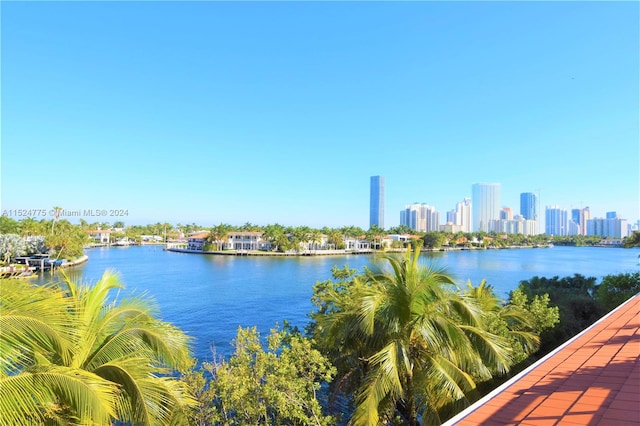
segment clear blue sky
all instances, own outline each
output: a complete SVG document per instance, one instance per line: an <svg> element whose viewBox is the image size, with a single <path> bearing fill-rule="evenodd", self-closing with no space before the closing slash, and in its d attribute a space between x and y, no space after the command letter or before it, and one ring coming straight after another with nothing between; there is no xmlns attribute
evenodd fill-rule
<svg viewBox="0 0 640 426"><path fill-rule="evenodd" d="M386 176L386 228L399 224L399 211L412 202L430 203L441 212L441 222L458 201L470 196L473 182L501 182L503 204L519 212L519 193L540 191L542 206L556 204L565 209L588 206L596 218L612 210L632 222L640 218L639 87L639 2L37 2L1 2L2 74L2 209L128 209L127 225L158 222L239 225L246 223L341 227L348 224L369 228L369 176Z"/></svg>

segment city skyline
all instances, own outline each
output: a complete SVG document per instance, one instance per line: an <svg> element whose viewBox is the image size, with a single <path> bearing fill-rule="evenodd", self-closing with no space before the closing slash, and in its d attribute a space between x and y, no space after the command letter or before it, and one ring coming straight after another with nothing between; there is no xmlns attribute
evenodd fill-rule
<svg viewBox="0 0 640 426"><path fill-rule="evenodd" d="M520 193L537 194L541 221L548 204L570 210L589 206L592 219L613 211L633 224L640 218L639 3L629 2L1 2L2 51L1 210L49 210L56 205L71 211L124 210L127 215L90 217L85 220L143 224L156 222L240 225L246 223L368 228L371 175L385 176L385 229L399 225L399 211L413 203L426 203L440 211L440 221L470 194L473 182L501 182L501 204L518 213Z"/></svg>

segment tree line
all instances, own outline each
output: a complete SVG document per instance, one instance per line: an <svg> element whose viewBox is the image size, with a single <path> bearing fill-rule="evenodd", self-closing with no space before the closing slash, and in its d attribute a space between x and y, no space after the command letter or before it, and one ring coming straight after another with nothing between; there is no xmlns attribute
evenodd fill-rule
<svg viewBox="0 0 640 426"><path fill-rule="evenodd" d="M545 234L533 235L474 232L470 233L418 232L403 225L386 230L374 225L368 230L355 226L313 228L306 226L286 226L278 224L259 226L248 222L239 226L222 223L211 227L200 226L194 223L173 225L165 222L143 225L125 225L124 221L90 223L81 218L79 224L72 224L66 219L37 220L33 218L26 218L18 221L6 216L0 216L0 262L7 263L14 257L36 253L35 249L44 249L57 258L78 258L84 254L83 248L92 243L87 232L93 230L111 230L112 242L125 238L132 242L141 242L144 236L156 236L164 242L186 236L197 231L209 231L204 250L219 250L231 232L246 231L262 233L264 239L270 242L272 250L283 252L298 248L302 242L310 247L317 247L323 235L334 249L345 249L345 238L361 238L369 241L374 250L383 248L382 239L389 235L410 235L410 241L392 241L391 248L403 248L419 241L424 249L432 249L470 247L494 248L543 246L549 244L580 246L598 244L602 238L591 236L549 236ZM622 241L625 247L640 246L640 232L636 232Z"/></svg>

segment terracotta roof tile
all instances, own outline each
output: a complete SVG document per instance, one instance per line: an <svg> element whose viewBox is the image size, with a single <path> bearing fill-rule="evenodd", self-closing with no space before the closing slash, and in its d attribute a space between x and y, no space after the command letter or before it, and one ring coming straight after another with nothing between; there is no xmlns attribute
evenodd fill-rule
<svg viewBox="0 0 640 426"><path fill-rule="evenodd" d="M576 425L640 425L640 295L636 295L576 337L449 421L445 425L469 426L474 425Z"/></svg>

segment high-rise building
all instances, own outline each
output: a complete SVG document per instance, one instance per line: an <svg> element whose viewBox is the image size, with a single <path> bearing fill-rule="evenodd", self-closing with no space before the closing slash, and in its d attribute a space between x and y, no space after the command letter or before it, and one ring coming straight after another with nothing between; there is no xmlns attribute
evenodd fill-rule
<svg viewBox="0 0 640 426"><path fill-rule="evenodd" d="M472 232L472 204L470 198L465 198L462 202L457 203L456 208L456 221L455 223L461 226L462 232Z"/></svg>
<svg viewBox="0 0 640 426"><path fill-rule="evenodd" d="M545 212L545 233L549 235L560 236L565 236L569 234L568 218L568 214L567 210L560 209L558 206L547 206Z"/></svg>
<svg viewBox="0 0 640 426"><path fill-rule="evenodd" d="M532 193L520 193L520 213L525 219L530 220L538 220L538 213L537 202L538 202L536 194Z"/></svg>
<svg viewBox="0 0 640 426"><path fill-rule="evenodd" d="M582 209L572 209L571 214L571 220L577 225L578 229L577 234L582 235L587 235L587 222L590 218L590 212L589 207L586 207Z"/></svg>
<svg viewBox="0 0 640 426"><path fill-rule="evenodd" d="M407 205L400 213L400 225L405 225L417 231L422 232L439 231L439 212L436 211L435 207L422 203L423 204L413 203L415 204Z"/></svg>
<svg viewBox="0 0 640 426"><path fill-rule="evenodd" d="M448 223L456 225L458 224L457 221L458 221L457 217L457 213L455 209L453 210L447 211L446 216L446 223Z"/></svg>
<svg viewBox="0 0 640 426"><path fill-rule="evenodd" d="M455 209L447 212L447 218L446 222L457 226L460 231L465 232L471 232L472 227L471 214L472 216L471 205L471 198L465 198L464 201L457 203Z"/></svg>
<svg viewBox="0 0 640 426"><path fill-rule="evenodd" d="M500 183L476 183L472 185L472 202L473 232L481 231L490 232L490 222L499 220L500 216Z"/></svg>
<svg viewBox="0 0 640 426"><path fill-rule="evenodd" d="M607 212L606 215L606 219L615 219L619 216L617 216L617 212L613 211L611 212Z"/></svg>
<svg viewBox="0 0 640 426"><path fill-rule="evenodd" d="M509 207L503 207L500 211L500 219L503 220L513 220L513 216L512 209Z"/></svg>
<svg viewBox="0 0 640 426"><path fill-rule="evenodd" d="M597 236L617 238L623 238L629 236L627 222L628 220L616 217L614 218L595 218L587 221L587 235L592 236Z"/></svg>
<svg viewBox="0 0 640 426"><path fill-rule="evenodd" d="M370 227L376 225L384 230L384 202L385 180L384 176L372 176L370 179Z"/></svg>

